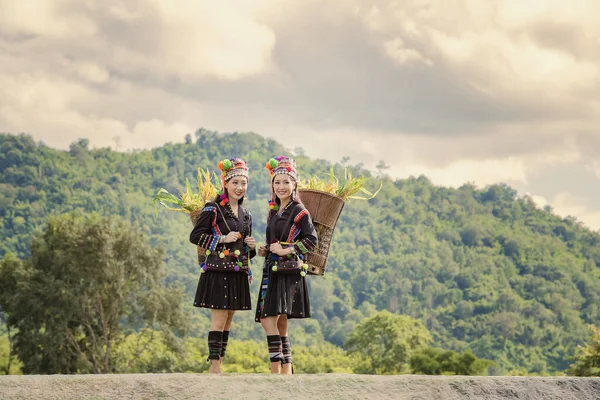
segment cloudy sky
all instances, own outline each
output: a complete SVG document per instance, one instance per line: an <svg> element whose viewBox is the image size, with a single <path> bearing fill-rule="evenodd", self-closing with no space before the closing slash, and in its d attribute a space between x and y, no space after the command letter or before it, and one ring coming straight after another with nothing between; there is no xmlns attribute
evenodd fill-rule
<svg viewBox="0 0 600 400"><path fill-rule="evenodd" d="M393 177L426 174L434 183L454 187L470 180L480 186L503 181L542 204L550 204L559 215L573 215L595 230L600 226L600 0L326 0L249 0L245 1L161 0L0 0L0 132L27 132L51 146L65 149L78 138L87 137L94 146L115 146L119 137L120 150L155 147L169 141L177 142L200 127L221 131L253 131L278 140L291 149L301 145L310 156L339 161L345 156L372 169L382 159Z"/></svg>

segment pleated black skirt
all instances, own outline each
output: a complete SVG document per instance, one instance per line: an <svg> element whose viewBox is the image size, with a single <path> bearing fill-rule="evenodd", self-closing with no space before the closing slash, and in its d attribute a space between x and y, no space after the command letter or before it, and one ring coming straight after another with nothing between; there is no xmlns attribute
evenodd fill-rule
<svg viewBox="0 0 600 400"><path fill-rule="evenodd" d="M260 312L260 318L271 316L286 314L288 319L299 318L308 318L311 316L310 309L310 303L307 285L306 278L298 274L279 274L271 272L268 277L268 281L262 304L259 298L259 306L263 306Z"/></svg>
<svg viewBox="0 0 600 400"><path fill-rule="evenodd" d="M243 272L237 272L207 271L201 274L196 293L194 303L195 307L232 310L252 310L251 303L248 275Z"/></svg>

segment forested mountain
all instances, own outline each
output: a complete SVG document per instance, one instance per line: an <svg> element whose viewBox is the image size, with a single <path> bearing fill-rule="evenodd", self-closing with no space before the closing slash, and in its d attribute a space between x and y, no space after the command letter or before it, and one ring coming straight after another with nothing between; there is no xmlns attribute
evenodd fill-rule
<svg viewBox="0 0 600 400"><path fill-rule="evenodd" d="M457 189L436 186L423 177L392 180L382 176L383 187L377 198L367 201L353 200L345 207L335 233L326 276L309 278L314 319L292 322L295 341L308 344L326 340L340 346L359 321L383 309L421 319L434 336L436 346L461 351L470 348L478 356L497 361L500 374L517 369L537 373L553 373L567 369L576 346L587 340L586 324L598 324L600 313L600 236L572 218L559 218L548 208L540 209L528 198L519 198L513 189L501 184L479 189L468 183ZM0 134L0 259L9 251L21 257L27 256L32 235L39 234L49 214L59 214L76 209L108 215L119 214L144 230L155 244L167 248L168 279L185 287L193 334L201 336L208 330L208 312L190 307L199 274L194 247L187 240L192 226L186 215L155 209L151 199L161 186L173 192L183 187L186 179L195 182L197 167L216 169L217 161L235 155L247 159L251 172L247 206L254 216L256 238L263 241L270 179L263 163L274 155L289 154L279 143L252 133L219 134L201 129L181 143L169 144L150 150L121 153L108 148L90 149L85 138L71 145L69 151L52 149L26 135ZM234 323L235 338L265 340L261 326L253 322L253 312L241 312ZM302 177L328 173L330 164L322 160L313 160L298 150L295 157ZM260 277L261 258L253 263L254 276ZM349 167L355 174L370 174L359 166ZM258 278L251 287L255 295L258 291ZM335 164L336 171L343 173L343 165Z"/></svg>

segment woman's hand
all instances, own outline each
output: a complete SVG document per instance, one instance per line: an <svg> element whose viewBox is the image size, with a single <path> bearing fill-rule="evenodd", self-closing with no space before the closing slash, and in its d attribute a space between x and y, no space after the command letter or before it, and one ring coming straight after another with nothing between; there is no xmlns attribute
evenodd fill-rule
<svg viewBox="0 0 600 400"><path fill-rule="evenodd" d="M283 248L279 242L278 242L271 244L269 250L273 253L280 256L284 256L292 253L294 248L290 247Z"/></svg>
<svg viewBox="0 0 600 400"><path fill-rule="evenodd" d="M238 232L233 231L231 232L230 232L224 237L222 242L225 243L232 243L237 241L242 235Z"/></svg>
<svg viewBox="0 0 600 400"><path fill-rule="evenodd" d="M256 246L256 241L253 237L249 236L245 238L244 241L248 247L252 250L254 250Z"/></svg>
<svg viewBox="0 0 600 400"><path fill-rule="evenodd" d="M267 246L265 245L263 245L258 248L258 256L263 257L265 257L267 252Z"/></svg>

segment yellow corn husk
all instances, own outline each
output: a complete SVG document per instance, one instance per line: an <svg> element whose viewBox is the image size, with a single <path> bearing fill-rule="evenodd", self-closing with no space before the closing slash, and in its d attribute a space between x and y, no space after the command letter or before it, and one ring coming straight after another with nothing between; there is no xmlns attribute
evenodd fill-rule
<svg viewBox="0 0 600 400"><path fill-rule="evenodd" d="M373 193L364 187L369 178L362 176L358 178L353 177L351 173L346 168L344 172L344 179L342 180L335 176L333 167L331 167L327 180L323 180L316 176L314 176L307 180L300 182L300 188L318 190L333 194L345 200L353 199L368 200L373 198L378 194L382 187L383 183L381 183L379 188ZM360 192L364 193L367 196L357 196L355 195Z"/></svg>
<svg viewBox="0 0 600 400"><path fill-rule="evenodd" d="M192 212L200 209L209 201L215 198L220 188L221 184L218 175L214 174L211 180L211 173L208 169L204 170L197 168L197 185L198 191L194 192L190 183L186 178L186 189L179 192L179 196L173 195L163 188L159 189L153 200L155 206L161 205L170 211L183 212L188 214Z"/></svg>

